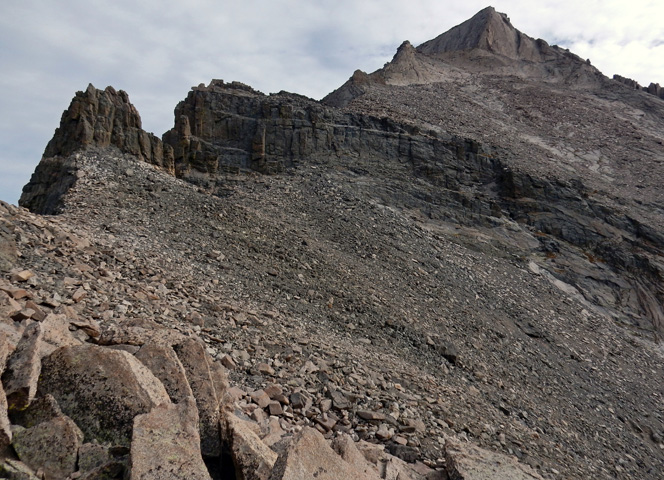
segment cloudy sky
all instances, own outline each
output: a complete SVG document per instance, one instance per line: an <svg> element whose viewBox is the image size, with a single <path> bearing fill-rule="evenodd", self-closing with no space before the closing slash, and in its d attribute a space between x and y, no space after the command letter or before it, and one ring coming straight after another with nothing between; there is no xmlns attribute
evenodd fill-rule
<svg viewBox="0 0 664 480"><path fill-rule="evenodd" d="M611 77L615 72L646 85L652 82L664 83L664 2L640 0L623 1L575 0L487 0L458 2L450 0L248 0L177 0L23 0L3 3L0 24L0 199L16 204L21 192L75 92L91 83L100 89L110 85L126 91L142 116L144 129L160 135L172 126L175 103L184 98L191 86L216 78L242 81L265 93L287 90L319 99L346 81L355 69L372 72L390 60L399 44L406 39L417 45L466 20L489 4L509 16L514 26L526 34L570 49Z"/></svg>

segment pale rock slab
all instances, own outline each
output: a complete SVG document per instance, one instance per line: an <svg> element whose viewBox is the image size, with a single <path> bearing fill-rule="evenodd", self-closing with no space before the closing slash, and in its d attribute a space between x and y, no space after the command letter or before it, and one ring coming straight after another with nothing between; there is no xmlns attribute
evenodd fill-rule
<svg viewBox="0 0 664 480"><path fill-rule="evenodd" d="M185 370L173 349L167 345L161 345L153 343L149 343L142 346L135 356L138 359L161 381L173 402L178 403L194 395L187 379Z"/></svg>
<svg viewBox="0 0 664 480"><path fill-rule="evenodd" d="M357 480L376 480L380 478L376 473L366 472L345 461L330 447L321 433L311 428L303 428L293 439L290 445L279 457L273 469L270 480L309 480L313 479L324 480L352 479Z"/></svg>
<svg viewBox="0 0 664 480"><path fill-rule="evenodd" d="M158 480L175 479L210 480L210 476L201 455L196 402L192 396L177 404L163 405L156 407L149 413L138 415L135 419L131 447L131 480Z"/></svg>
<svg viewBox="0 0 664 480"><path fill-rule="evenodd" d="M377 475L376 471L360 452L351 437L346 434L341 434L332 441L332 448L342 459L368 475L372 474Z"/></svg>
<svg viewBox="0 0 664 480"><path fill-rule="evenodd" d="M231 452L236 471L236 475L240 475L240 480L267 480L278 457L278 455L268 447L252 429L252 425L248 422L239 418L235 415L231 413L225 413L225 437L230 445Z"/></svg>
<svg viewBox="0 0 664 480"><path fill-rule="evenodd" d="M109 349L94 345L77 346L60 348L44 360L41 379L39 386L40 395L52 394L65 414L73 418L84 433L87 441L95 439L101 442L128 446L131 440L133 420L136 415L149 412L154 406L171 403L169 397L163 385L141 362L125 351Z"/></svg>
<svg viewBox="0 0 664 480"><path fill-rule="evenodd" d="M44 334L41 346L41 354L42 358L49 355L58 348L68 346L82 345L82 342L73 337L69 329L69 321L66 315L62 314L49 314L41 323Z"/></svg>
<svg viewBox="0 0 664 480"><path fill-rule="evenodd" d="M468 443L462 443L448 438L445 445L447 470L450 480L491 480L500 478L512 480L542 480L542 477L529 466L521 464L513 457L489 451Z"/></svg>
<svg viewBox="0 0 664 480"><path fill-rule="evenodd" d="M186 373L187 379L195 397L200 420L200 429L201 451L204 456L217 457L221 455L220 418L219 399L217 395L210 367L211 360L206 353L204 348L198 341L188 338L173 347Z"/></svg>

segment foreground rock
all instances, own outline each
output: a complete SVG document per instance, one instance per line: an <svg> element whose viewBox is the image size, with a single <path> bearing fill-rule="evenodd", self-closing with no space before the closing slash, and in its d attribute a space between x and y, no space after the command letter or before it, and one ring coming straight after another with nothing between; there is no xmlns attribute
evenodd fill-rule
<svg viewBox="0 0 664 480"><path fill-rule="evenodd" d="M93 345L85 345L76 347L63 347L44 359L39 387L40 395L51 394L57 401L63 412L72 418L84 433L87 441L95 439L101 442L109 442L114 445L130 446L133 422L136 415L150 412L156 406L171 402L162 384L146 367L127 352L119 350L113 350Z"/></svg>
<svg viewBox="0 0 664 480"><path fill-rule="evenodd" d="M242 420L232 413L228 413L225 417L225 437L229 445L236 472L240 480L265 480L269 478L278 455L265 444L251 427L249 422Z"/></svg>
<svg viewBox="0 0 664 480"><path fill-rule="evenodd" d="M377 480L381 478L374 472L369 472L343 460L329 445L318 431L310 428L305 428L297 435L293 439L287 450L278 457L269 480L308 480L314 478L321 480L334 480L342 478L351 478L359 480Z"/></svg>
<svg viewBox="0 0 664 480"><path fill-rule="evenodd" d="M470 444L463 444L457 441L448 440L446 447L447 470L450 480L491 480L496 478L515 480L542 480L541 476L526 465L519 464L516 459L482 449Z"/></svg>
<svg viewBox="0 0 664 480"><path fill-rule="evenodd" d="M42 471L46 480L56 480L65 478L77 470L77 460L78 450L83 440L83 433L71 419L65 416L59 416L29 428L19 430L14 436L12 444L20 460L33 469Z"/></svg>
<svg viewBox="0 0 664 480"><path fill-rule="evenodd" d="M135 417L131 446L131 478L139 480L176 479L209 480L210 476L201 456L200 439L198 432L198 418L195 399L189 397L177 405L166 404L156 407L150 412Z"/></svg>
<svg viewBox="0 0 664 480"><path fill-rule="evenodd" d="M92 144L76 132L85 94L78 95L57 136L71 139L69 153L46 158L24 201L37 212L60 208L61 215L44 218L5 204L0 209L8 270L0 278L0 331L6 334L9 355L31 323L38 322L44 331L39 351L45 362L76 343L121 353L125 364L144 361L168 406L193 394L199 411L202 457L213 479L251 474L252 465L270 465L271 451L306 465L349 464L366 475L417 480L480 468L491 452L514 456L545 478L660 478L664 460L661 347L654 343L662 316L662 237L661 138L664 104L657 98L602 77L588 64L565 51L517 35L504 17L487 10L467 26L471 49L422 52L405 42L387 67L374 75L356 75L343 112L293 94L264 95L240 84L217 81L194 88L178 109L175 129L163 138L177 151L174 172L139 158L128 142L106 144L105 131L130 132L136 118L103 106L102 95L90 91L90 112L98 117ZM140 402L137 385L106 384L104 365L87 362L88 373L113 390L109 409L88 402L90 421L113 418L125 388L140 407L124 416L123 444L86 437L75 477L128 476L135 419L158 408L153 398ZM6 415L14 433L59 416L53 402L38 389L26 410ZM243 424L250 453L232 463L234 432L219 439L219 424L228 429L220 404L255 422ZM336 443L345 433L353 439L333 454L321 446L308 459L296 453L301 431L312 428ZM453 438L485 449L455 468L444 441ZM7 462L8 467L41 476L23 463ZM492 53L489 33L497 48L518 58ZM218 362L230 369L231 389ZM533 62L530 53L545 55L542 63ZM78 392L65 392L62 406ZM263 467L260 475L280 474ZM46 383L52 368L40 373ZM367 462L350 452L357 448Z"/></svg>

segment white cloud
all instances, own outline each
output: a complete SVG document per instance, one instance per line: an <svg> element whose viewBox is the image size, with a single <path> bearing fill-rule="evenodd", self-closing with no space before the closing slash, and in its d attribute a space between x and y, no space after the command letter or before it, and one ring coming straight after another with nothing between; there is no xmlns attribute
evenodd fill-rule
<svg viewBox="0 0 664 480"><path fill-rule="evenodd" d="M399 43L407 39L416 45L436 36L486 7L485 0L458 2L436 0L384 1L326 0L307 2L291 0L249 0L242 2L203 0L186 1L78 0L57 3L50 0L25 0L4 4L0 22L0 161L2 176L0 199L16 203L21 186L27 181L75 91L86 88L89 82L100 88L110 85L127 91L142 116L144 128L160 134L171 126L173 108L187 93L190 87L214 78L243 81L266 93L287 90L319 98L343 83L356 68L371 72L390 60ZM647 85L652 81L664 83L664 4L652 1L551 1L504 0L493 3L497 10L508 14L516 27L531 36L559 44L588 59L608 76L618 73Z"/></svg>

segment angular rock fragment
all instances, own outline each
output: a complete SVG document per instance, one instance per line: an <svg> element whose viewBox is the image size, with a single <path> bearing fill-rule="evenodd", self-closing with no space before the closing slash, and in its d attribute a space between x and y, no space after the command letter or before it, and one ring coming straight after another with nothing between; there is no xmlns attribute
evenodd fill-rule
<svg viewBox="0 0 664 480"><path fill-rule="evenodd" d="M333 439L331 446L336 453L341 456L342 459L356 468L367 474L375 474L376 471L360 452L351 437L346 434L342 434Z"/></svg>
<svg viewBox="0 0 664 480"><path fill-rule="evenodd" d="M105 348L94 345L77 346L60 348L44 360L39 389L40 395L53 394L64 414L73 418L84 433L87 441L94 439L116 445L129 445L134 416L150 411L155 406L170 402L168 395L160 381L139 361L127 352Z"/></svg>
<svg viewBox="0 0 664 480"><path fill-rule="evenodd" d="M60 480L65 478L76 470L76 465L78 449L83 439L83 434L73 421L64 415L39 424L33 427L17 431L12 441L12 445L21 461L35 470L43 471L45 480Z"/></svg>
<svg viewBox="0 0 664 480"><path fill-rule="evenodd" d="M6 368L2 376L2 381L4 385L9 411L25 409L35 396L41 368L41 359L40 350L42 342L43 331L40 323L32 323L25 330L15 350L10 357Z"/></svg>
<svg viewBox="0 0 664 480"><path fill-rule="evenodd" d="M148 413L139 415L135 417L131 447L131 478L136 480L175 479L207 480L211 478L201 456L196 403L192 396L175 405L171 404L158 406Z"/></svg>
<svg viewBox="0 0 664 480"><path fill-rule="evenodd" d="M112 457L109 451L109 447L107 446L96 443L84 443L79 447L78 456L78 469L82 472L87 472L106 464L112 460Z"/></svg>
<svg viewBox="0 0 664 480"><path fill-rule="evenodd" d="M41 349L41 353L42 357L50 354L59 347L81 345L81 341L75 338L71 333L69 329L69 321L66 315L62 314L50 314L41 322L44 334Z"/></svg>
<svg viewBox="0 0 664 480"><path fill-rule="evenodd" d="M53 396L48 394L40 397L33 400L28 407L23 410L12 413L12 423L28 428L35 426L39 424L64 415Z"/></svg>
<svg viewBox="0 0 664 480"><path fill-rule="evenodd" d="M8 417L7 401L6 396L1 384L0 385L0 456L5 456L5 452L12 439L12 433L10 421Z"/></svg>
<svg viewBox="0 0 664 480"><path fill-rule="evenodd" d="M322 435L316 430L306 427L295 436L287 450L278 457L269 480L309 480L313 479L322 480L352 479L357 480L376 480L380 478L376 473L363 470L343 460L327 443Z"/></svg>
<svg viewBox="0 0 664 480"><path fill-rule="evenodd" d="M513 457L489 451L468 443L463 443L448 439L445 446L447 470L451 480L478 480L500 478L515 480L542 480L542 477L529 466L521 464Z"/></svg>
<svg viewBox="0 0 664 480"><path fill-rule="evenodd" d="M195 398L200 420L200 430L201 450L204 456L217 457L221 455L221 448L219 423L220 419L219 410L220 402L216 392L210 366L211 360L207 355L203 346L194 339L188 338L173 347L186 372L186 376Z"/></svg>
<svg viewBox="0 0 664 480"><path fill-rule="evenodd" d="M138 359L161 381L173 402L178 403L183 400L193 396L184 368L174 351L170 346L150 343L142 346L135 356Z"/></svg>
<svg viewBox="0 0 664 480"><path fill-rule="evenodd" d="M250 427L246 421L242 420L232 413L225 414L225 437L230 445L231 453L237 474L244 480L267 480L277 459L278 455L269 448Z"/></svg>

